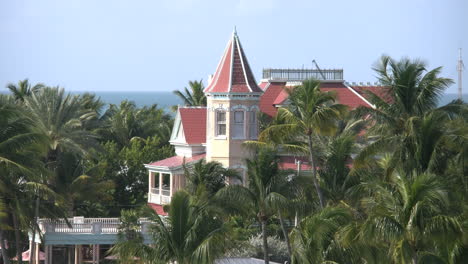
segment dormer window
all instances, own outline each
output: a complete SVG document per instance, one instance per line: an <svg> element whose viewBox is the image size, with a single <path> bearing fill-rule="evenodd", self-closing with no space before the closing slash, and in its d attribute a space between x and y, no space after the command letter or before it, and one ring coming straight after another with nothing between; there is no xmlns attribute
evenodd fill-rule
<svg viewBox="0 0 468 264"><path fill-rule="evenodd" d="M244 123L245 117L244 119L245 112L241 110L238 110L234 111L234 119L233 134L233 138L245 138L244 131Z"/></svg>
<svg viewBox="0 0 468 264"><path fill-rule="evenodd" d="M226 136L226 112L221 110L217 110L219 111L216 111L216 136Z"/></svg>
<svg viewBox="0 0 468 264"><path fill-rule="evenodd" d="M258 131L257 116L257 112L255 111L250 111L249 114L249 137L252 139L257 139L258 137Z"/></svg>

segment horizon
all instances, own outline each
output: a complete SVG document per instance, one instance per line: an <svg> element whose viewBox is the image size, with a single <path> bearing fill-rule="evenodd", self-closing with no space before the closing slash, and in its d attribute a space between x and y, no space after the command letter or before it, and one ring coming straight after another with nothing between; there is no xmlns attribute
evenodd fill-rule
<svg viewBox="0 0 468 264"><path fill-rule="evenodd" d="M5 91L6 83L16 83L20 80L27 78L33 83L41 82L47 85L58 85L71 92L159 92L180 90L187 86L189 80L204 80L205 84L209 74L213 74L232 31L235 26L258 84L263 68L312 68L312 59L316 60L321 68L343 68L346 82L376 82L372 67L382 54L387 54L396 60L402 57L419 58L428 62L428 69L443 66L441 75L455 80L446 93L457 94L457 70L458 48L463 48L464 58L468 58L468 34L461 34L468 23L468 17L464 15L463 10L468 10L468 2L463 0L433 1L429 4L422 0L410 1L345 1L335 0L326 2L298 0L285 3L278 0L238 1L165 0L157 3L146 0L138 1L64 1L48 0L40 2L26 0L0 3L0 33L5 40L0 45L0 91ZM463 75L465 86L463 94L467 94L468 72L465 68ZM389 17L381 17L384 12Z"/></svg>

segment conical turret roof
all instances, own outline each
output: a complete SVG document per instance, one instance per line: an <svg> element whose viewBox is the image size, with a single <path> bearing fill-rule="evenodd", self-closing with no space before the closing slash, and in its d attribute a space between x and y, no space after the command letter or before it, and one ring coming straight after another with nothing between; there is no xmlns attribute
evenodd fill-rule
<svg viewBox="0 0 468 264"><path fill-rule="evenodd" d="M232 36L228 43L225 51L219 63L213 78L204 91L206 93L261 93L264 91L259 88L257 84L239 40L238 34L234 31Z"/></svg>

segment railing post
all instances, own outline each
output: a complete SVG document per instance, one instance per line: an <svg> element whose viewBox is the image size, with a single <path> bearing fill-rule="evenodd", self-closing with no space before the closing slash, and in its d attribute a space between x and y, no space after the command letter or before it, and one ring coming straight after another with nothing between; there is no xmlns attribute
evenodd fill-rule
<svg viewBox="0 0 468 264"><path fill-rule="evenodd" d="M45 224L45 229L47 233L51 233L55 232L55 230L56 224L53 222L49 222Z"/></svg>
<svg viewBox="0 0 468 264"><path fill-rule="evenodd" d="M94 222L93 224L92 222L92 233L94 234L98 234L102 233L102 223L98 222Z"/></svg>

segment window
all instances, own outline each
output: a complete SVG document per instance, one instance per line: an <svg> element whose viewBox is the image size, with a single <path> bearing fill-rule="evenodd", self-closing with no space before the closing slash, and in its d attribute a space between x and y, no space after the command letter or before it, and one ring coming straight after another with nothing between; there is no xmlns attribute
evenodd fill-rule
<svg viewBox="0 0 468 264"><path fill-rule="evenodd" d="M234 119L233 134L233 138L244 138L244 111L235 111L234 114Z"/></svg>
<svg viewBox="0 0 468 264"><path fill-rule="evenodd" d="M222 111L217 111L216 114L216 136L225 136L226 134L226 112Z"/></svg>
<svg viewBox="0 0 468 264"><path fill-rule="evenodd" d="M258 135L257 115L256 111L253 111L249 112L249 135L251 139L257 139Z"/></svg>

